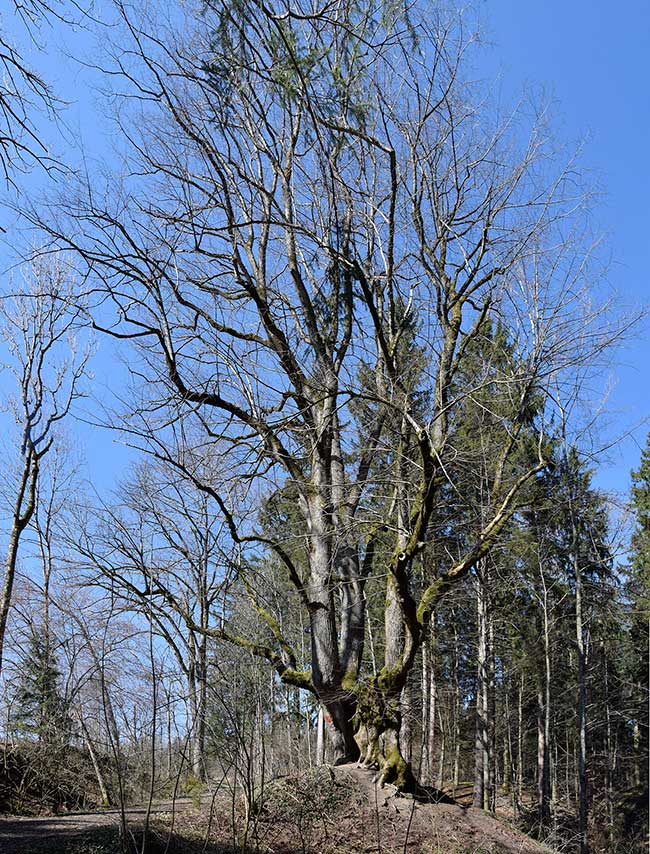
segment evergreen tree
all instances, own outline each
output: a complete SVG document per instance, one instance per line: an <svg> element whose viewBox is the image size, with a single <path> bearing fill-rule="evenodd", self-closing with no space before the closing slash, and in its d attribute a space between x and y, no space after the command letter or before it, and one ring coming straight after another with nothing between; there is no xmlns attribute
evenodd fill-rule
<svg viewBox="0 0 650 854"><path fill-rule="evenodd" d="M631 506L635 519L635 529L631 539L631 551L628 572L627 592L632 608L631 628L634 642L637 652L637 667L640 684L646 684L648 669L648 621L650 617L650 434L646 446L642 453L639 468L632 472Z"/></svg>
<svg viewBox="0 0 650 854"><path fill-rule="evenodd" d="M28 649L22 663L20 683L15 698L15 708L12 717L17 732L34 739L41 745L68 743L70 739L71 729L67 702L62 694L60 686L60 673L48 640L42 632L33 629L30 636Z"/></svg>
<svg viewBox="0 0 650 854"><path fill-rule="evenodd" d="M625 658L625 668L630 694L630 711L634 748L634 782L646 790L648 786L648 771L646 758L648 754L648 698L650 594L650 434L638 468L632 472L631 508L634 515L635 527L630 544L630 552L625 589L627 605L629 609L627 648Z"/></svg>

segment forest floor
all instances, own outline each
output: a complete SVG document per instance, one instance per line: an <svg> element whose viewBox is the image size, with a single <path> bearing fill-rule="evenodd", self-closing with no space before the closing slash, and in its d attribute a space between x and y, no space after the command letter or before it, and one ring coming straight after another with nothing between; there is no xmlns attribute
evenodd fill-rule
<svg viewBox="0 0 650 854"><path fill-rule="evenodd" d="M323 767L296 777L286 777L269 783L259 795L255 809L248 810L224 796L196 803L186 799L156 804L152 812L149 854L230 854L244 851L259 854L435 854L548 854L549 850L512 827L509 823L478 810L443 796L437 803L427 799L441 798L441 793L423 792L417 799L398 795L392 787L378 788L370 771L351 765L335 768ZM0 817L0 851L4 854L117 854L119 815L115 810L89 814L31 818ZM145 809L130 809L127 816L136 841L145 816Z"/></svg>
<svg viewBox="0 0 650 854"><path fill-rule="evenodd" d="M99 811L32 817L0 815L0 854L57 854L68 851L78 853L111 851L112 840L117 837L120 824L120 814L118 810L107 809ZM180 798L175 801L162 801L152 805L151 818L154 823L169 816L173 810L180 816L192 807L192 799ZM127 809L127 822L135 828L142 827L147 811L145 807Z"/></svg>

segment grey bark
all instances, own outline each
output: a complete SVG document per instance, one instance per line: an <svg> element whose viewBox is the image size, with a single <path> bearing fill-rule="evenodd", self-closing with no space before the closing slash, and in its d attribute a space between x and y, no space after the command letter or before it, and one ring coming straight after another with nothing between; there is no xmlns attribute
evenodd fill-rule
<svg viewBox="0 0 650 854"><path fill-rule="evenodd" d="M23 457L23 465L16 500L14 507L5 562L2 589L0 593L0 674L2 671L5 638L13 590L21 536L33 516L35 505L35 499L39 469L39 456L33 449L28 448Z"/></svg>
<svg viewBox="0 0 650 854"><path fill-rule="evenodd" d="M316 760L316 765L321 767L325 762L325 720L323 708L319 703L317 722Z"/></svg>
<svg viewBox="0 0 650 854"><path fill-rule="evenodd" d="M474 786L473 805L478 808L489 809L489 778L490 750L488 722L489 714L489 647L488 610L486 580L486 566L484 561L477 565L477 620L478 632L475 731L474 772Z"/></svg>
<svg viewBox="0 0 650 854"><path fill-rule="evenodd" d="M587 854L589 849L588 838L588 800L586 766L587 744L586 697L586 656L583 623L582 600L582 576L577 553L577 529L573 512L572 517L574 536L575 607L577 652L578 656L578 696L577 715L578 749L579 827L579 836L580 854Z"/></svg>
<svg viewBox="0 0 650 854"><path fill-rule="evenodd" d="M98 785L100 790L102 806L110 806L111 803L109 794L97 755L93 742L82 715L78 715L78 719L91 760Z"/></svg>

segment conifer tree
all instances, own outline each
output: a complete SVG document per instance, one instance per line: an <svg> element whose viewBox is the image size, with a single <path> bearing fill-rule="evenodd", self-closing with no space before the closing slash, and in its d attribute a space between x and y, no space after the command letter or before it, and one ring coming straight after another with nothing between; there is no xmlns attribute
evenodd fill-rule
<svg viewBox="0 0 650 854"><path fill-rule="evenodd" d="M631 695L630 699L633 733L634 759L634 781L637 786L648 788L648 770L646 758L648 754L648 695L650 596L650 434L638 468L632 472L631 509L634 515L635 528L630 543L630 556L627 569L626 596L629 612L627 653L625 657L625 668Z"/></svg>
<svg viewBox="0 0 650 854"><path fill-rule="evenodd" d="M54 655L42 632L35 629L30 634L28 649L23 660L21 670L21 678L15 698L16 706L12 717L17 732L36 741L41 745L65 744L69 742L71 734L70 719L68 715L68 704L62 693L60 685L60 675Z"/></svg>

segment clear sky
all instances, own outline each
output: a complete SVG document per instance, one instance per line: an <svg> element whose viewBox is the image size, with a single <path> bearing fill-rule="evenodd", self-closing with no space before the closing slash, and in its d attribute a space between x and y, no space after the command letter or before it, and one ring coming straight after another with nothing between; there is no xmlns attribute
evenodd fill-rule
<svg viewBox="0 0 650 854"><path fill-rule="evenodd" d="M552 95L559 133L568 142L586 141L582 161L604 192L596 211L596 222L606 234L612 258L609 279L624 306L632 309L650 304L650 3L646 0L629 0L615 5L605 0L520 0L483 0L480 9L488 48L485 58L488 74L498 75L505 97L510 99L525 85ZM640 444L644 446L650 412L650 325L646 320L619 354L611 378L614 384L609 399L610 420L603 442L636 426L632 435L611 452L597 479L604 487L625 491L631 467L637 466Z"/></svg>
<svg viewBox="0 0 650 854"><path fill-rule="evenodd" d="M485 45L479 72L487 79L497 79L505 102L512 101L525 86L552 96L558 134L567 143L586 141L582 162L605 192L595 215L600 228L607 233L612 260L609 279L624 306L631 309L650 304L649 264L650 134L650 3L646 0L633 0L617 5L601 0L535 0L479 0L477 7L482 20ZM650 425L646 420L650 414L650 325L646 321L619 354L611 376L613 387L608 404L609 422L602 436L602 445L633 428L631 435L616 446L597 476L600 485L620 491L627 490L630 468L637 464L640 449ZM97 112L96 99L86 82L90 72L64 56L64 45L71 54L92 57L88 35L55 26L42 30L40 41L47 47L45 56L34 45L26 47L27 58L52 82L54 89L70 104L63 114L69 143L81 139L88 156L99 155L110 142L106 123ZM126 460L123 454L113 451L108 434L82 428L87 458L99 487L109 485ZM109 384L114 371L111 354L103 343L105 356L96 361L97 384ZM11 259L11 231L3 252L5 259ZM98 14L106 0L94 0Z"/></svg>

